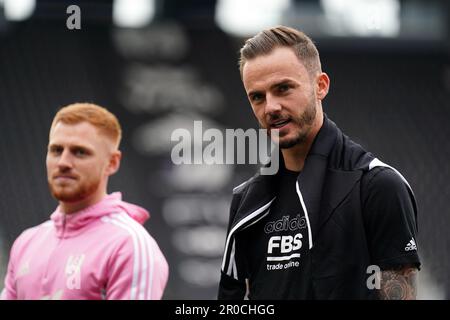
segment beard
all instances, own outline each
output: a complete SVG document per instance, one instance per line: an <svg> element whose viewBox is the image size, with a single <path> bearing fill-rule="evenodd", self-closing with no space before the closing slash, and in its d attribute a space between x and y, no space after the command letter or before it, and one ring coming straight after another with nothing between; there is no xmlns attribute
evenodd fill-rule
<svg viewBox="0 0 450 320"><path fill-rule="evenodd" d="M277 143L281 149L288 149L300 144L304 143L310 132L313 124L316 117L317 112L317 108L314 101L314 92L312 92L307 107L299 117L295 119L291 118L291 121L296 124L298 128L293 137L288 139L282 140L283 136L284 135L280 135L275 143ZM276 120L275 118L271 120Z"/></svg>
<svg viewBox="0 0 450 320"><path fill-rule="evenodd" d="M288 149L293 147L304 142L311 131L312 125L316 117L317 112L316 107L312 102L301 115L298 119L295 120L300 129L297 131L295 136L287 140L280 141L279 146L282 149Z"/></svg>
<svg viewBox="0 0 450 320"><path fill-rule="evenodd" d="M94 193L99 187L100 183L100 179L91 179L85 182L81 182L76 186L64 186L58 185L49 180L48 182L50 191L53 197L59 201L71 203L80 201L88 197Z"/></svg>

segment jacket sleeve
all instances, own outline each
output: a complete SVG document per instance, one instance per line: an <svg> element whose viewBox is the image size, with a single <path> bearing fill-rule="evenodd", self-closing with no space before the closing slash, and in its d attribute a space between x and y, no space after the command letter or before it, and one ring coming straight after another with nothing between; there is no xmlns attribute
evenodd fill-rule
<svg viewBox="0 0 450 320"><path fill-rule="evenodd" d="M18 298L17 297L14 278L14 269L12 265L11 260L8 265L7 273L5 279L4 283L4 287L2 291L0 296L0 300L15 300Z"/></svg>
<svg viewBox="0 0 450 320"><path fill-rule="evenodd" d="M384 270L399 266L412 264L420 268L420 260L418 254L416 208L414 196L406 184L397 173L388 168L376 168L364 177L364 182L362 191L363 197L363 214L365 215L366 231L368 238L368 244L371 255L372 262Z"/></svg>
<svg viewBox="0 0 450 320"><path fill-rule="evenodd" d="M17 295L15 283L15 256L16 256L15 252L16 252L15 248L17 247L19 239L17 239L12 247L10 254L10 257L4 282L4 287L0 295L0 300L17 300Z"/></svg>
<svg viewBox="0 0 450 320"><path fill-rule="evenodd" d="M221 272L221 277L219 285L218 300L243 300L246 294L246 286L245 281L237 280L229 276L223 272Z"/></svg>
<svg viewBox="0 0 450 320"><path fill-rule="evenodd" d="M158 300L162 298L168 277L168 266L167 262L155 240L152 238L142 226L138 225L135 229L133 235L129 237L121 244L110 258L108 269L105 297L108 300Z"/></svg>
<svg viewBox="0 0 450 320"><path fill-rule="evenodd" d="M246 285L245 280L241 279L236 279L233 277L228 275L225 270L221 270L221 276L219 284L218 297L219 300L241 300L245 298L246 292ZM230 208L230 213L228 229L227 234L227 239L228 239L233 221L238 208L243 194L239 192L235 194L234 193ZM223 260L225 261L227 257L227 248L225 249ZM239 260L238 253L233 256ZM234 262L239 263L239 261Z"/></svg>

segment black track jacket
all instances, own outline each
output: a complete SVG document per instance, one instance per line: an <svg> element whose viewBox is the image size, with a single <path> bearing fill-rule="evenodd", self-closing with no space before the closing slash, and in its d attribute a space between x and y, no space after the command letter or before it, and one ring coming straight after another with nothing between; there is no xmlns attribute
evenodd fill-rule
<svg viewBox="0 0 450 320"><path fill-rule="evenodd" d="M411 239L415 249L417 209L414 194L408 183L398 171L382 162L345 136L333 122L324 115L324 122L307 156L304 167L297 179L298 195L303 208L308 217L312 240L310 252L312 265L311 274L314 299L376 299L378 294L376 289L370 289L367 284L369 266L374 265L379 266L381 270L403 264L413 264L419 267L420 263L417 250L411 250ZM270 176L258 174L234 189L224 255L222 265L218 299L243 299L246 291L245 279L249 277L241 267L243 258L236 250L235 235L255 225L266 215L270 213L269 209L275 197L273 188L277 175ZM368 195L370 181L378 171L382 172L382 188L377 192L372 191Z"/></svg>

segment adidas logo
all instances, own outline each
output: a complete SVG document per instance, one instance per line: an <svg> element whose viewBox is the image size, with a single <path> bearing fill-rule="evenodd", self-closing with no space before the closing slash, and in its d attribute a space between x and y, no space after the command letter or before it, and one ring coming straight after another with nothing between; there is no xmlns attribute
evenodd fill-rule
<svg viewBox="0 0 450 320"><path fill-rule="evenodd" d="M415 242L414 239L411 239L408 243L405 248L405 251L408 251L417 250L417 247Z"/></svg>

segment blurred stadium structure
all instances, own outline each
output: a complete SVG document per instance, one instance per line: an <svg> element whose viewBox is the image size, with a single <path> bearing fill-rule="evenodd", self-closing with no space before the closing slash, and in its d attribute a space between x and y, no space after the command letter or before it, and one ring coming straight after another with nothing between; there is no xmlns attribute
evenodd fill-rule
<svg viewBox="0 0 450 320"><path fill-rule="evenodd" d="M91 101L107 107L118 115L124 130L122 168L112 179L110 191L121 190L126 200L145 206L153 214L146 226L158 241L171 266L171 273L164 299L215 299L232 187L254 174L255 166L208 165L174 166L170 160L171 132L177 128L192 128L194 120L202 120L205 128L246 128L257 127L241 85L237 65L237 53L245 38L265 27L284 24L302 29L314 39L321 53L323 68L332 78L331 91L324 104L325 111L347 134L403 173L415 190L420 211L418 243L423 260L419 294L420 299L450 299L450 236L447 230L450 225L450 216L446 202L450 197L450 164L449 124L450 114L450 7L448 1L354 0L285 0L281 1L263 0L244 1L222 0L127 0L105 1L29 0L0 0L0 234L3 253L0 257L0 273L4 273L7 251L21 231L46 220L57 204L48 193L45 172L45 156L48 133L52 117L59 107L73 102ZM66 7L75 3L81 8L81 30L68 30Z"/></svg>

